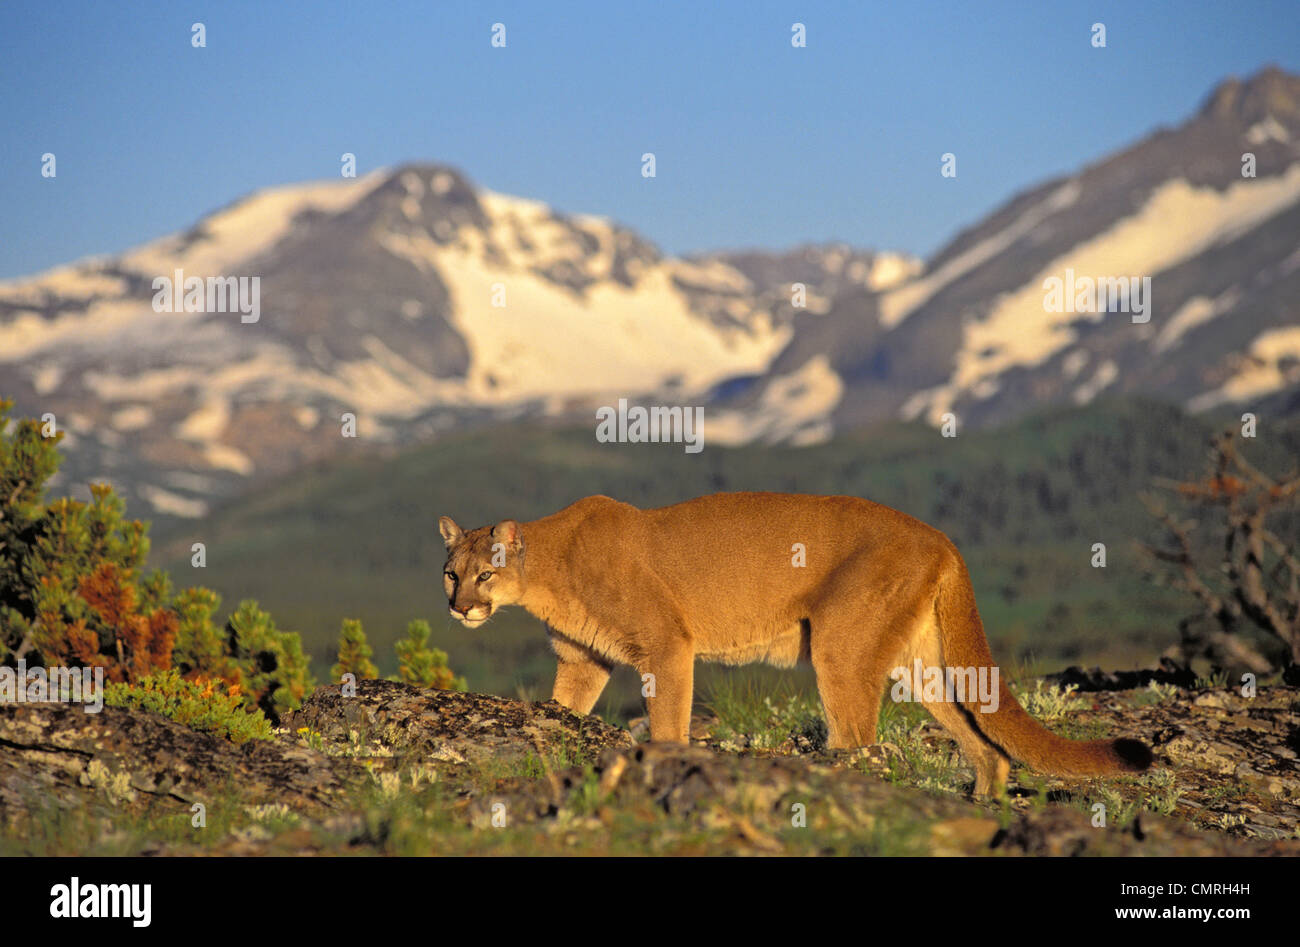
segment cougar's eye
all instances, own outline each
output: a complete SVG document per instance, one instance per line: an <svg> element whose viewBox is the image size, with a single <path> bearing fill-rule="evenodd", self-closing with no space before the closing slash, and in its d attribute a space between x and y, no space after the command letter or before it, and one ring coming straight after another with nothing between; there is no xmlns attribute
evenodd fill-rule
<svg viewBox="0 0 1300 947"><path fill-rule="evenodd" d="M484 582L492 577L493 573L489 571L485 571L480 573L478 577L478 582Z"/></svg>

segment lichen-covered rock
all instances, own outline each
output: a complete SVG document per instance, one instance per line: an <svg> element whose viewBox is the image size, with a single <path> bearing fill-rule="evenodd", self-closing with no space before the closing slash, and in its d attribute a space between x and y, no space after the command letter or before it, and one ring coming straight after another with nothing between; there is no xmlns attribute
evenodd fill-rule
<svg viewBox="0 0 1300 947"><path fill-rule="evenodd" d="M231 854L565 852L990 854L1203 855L1298 854L1300 700L1287 688L1262 688L1250 699L1228 691L1189 692L1169 687L1087 695L1056 724L1088 732L1139 733L1153 745L1158 766L1148 775L1093 781L1053 779L1016 771L1009 805L968 797L958 767L936 783L921 764L952 758L951 738L930 724L909 735L909 752L882 743L864 752L730 748L710 736L703 718L691 731L705 745L682 746L636 743L628 732L556 705L426 689L385 681L362 681L353 697L336 686L319 688L270 740L236 745L143 711L109 707L93 716L74 705L0 705L0 824L6 851L32 850L23 839L40 835L53 805L88 817L55 854L78 853L88 831L101 842L124 837L112 820L123 811L173 826L194 802L221 800L217 832L168 831L160 841L131 842L125 853L182 854L203 851Z"/></svg>
<svg viewBox="0 0 1300 947"><path fill-rule="evenodd" d="M485 695L426 689L384 680L364 680L357 683L355 696L344 696L340 684L317 688L300 709L284 719L282 726L292 737L305 729L312 739L339 746L360 745L374 749L400 756L415 755L428 760L451 763L517 759L540 753L596 758L604 749L630 747L633 741L627 731L605 724L595 717L578 715L553 701L528 703Z"/></svg>
<svg viewBox="0 0 1300 947"><path fill-rule="evenodd" d="M239 746L219 737L191 729L154 713L106 706L98 713L88 714L78 705L48 704L7 704L0 707L0 816L7 817L37 804L76 805L86 797L101 794L112 805L144 804L151 799L170 799L180 803L206 802L233 784L250 801L280 802L312 812L335 805L364 773L341 766L318 751L255 739Z"/></svg>
<svg viewBox="0 0 1300 947"><path fill-rule="evenodd" d="M1145 734L1156 756L1156 767L1171 769L1180 793L1173 813L1203 824L1223 821L1223 817L1240 819L1232 833L1268 837L1275 834L1300 839L1300 764L1296 761L1300 743L1300 693L1286 687L1260 687L1253 697L1245 697L1235 691L1216 689L1199 693L1180 691L1150 704L1131 701L1083 712L1082 719L1106 719L1119 731Z"/></svg>

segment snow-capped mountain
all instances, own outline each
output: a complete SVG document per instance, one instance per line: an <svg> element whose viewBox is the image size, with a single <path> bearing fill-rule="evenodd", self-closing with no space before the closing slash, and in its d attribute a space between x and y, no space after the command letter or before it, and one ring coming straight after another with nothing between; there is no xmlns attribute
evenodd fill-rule
<svg viewBox="0 0 1300 947"><path fill-rule="evenodd" d="M809 443L872 421L914 417L936 424L949 411L964 425L998 423L1047 404L1083 404L1104 393L1142 393L1177 401L1195 412L1225 405L1260 411L1294 411L1300 401L1300 78L1272 69L1219 86L1193 118L1067 177L1028 190L957 236L925 265L910 257L833 245L669 258L629 229L597 217L564 215L539 202L478 190L459 171L439 165L410 165L354 179L268 189L215 212L187 231L123 253L0 283L0 395L15 398L22 415L54 414L69 437L64 480L108 479L156 515L197 516L256 481L366 446L424 441L461 426L534 415L592 417L591 408L625 396L669 405L706 404L705 441ZM1139 296L1075 306L1075 283L1083 278L1142 286L1143 319L1122 309ZM1046 296L1053 279L1068 287L1055 307ZM358 439L342 437L345 415L355 415Z"/></svg>
<svg viewBox="0 0 1300 947"><path fill-rule="evenodd" d="M916 278L883 293L847 292L822 314L809 313L794 320L794 337L760 381L734 396L725 417L735 438L818 439L831 431L902 416L936 423L949 411L963 424L999 423L1048 404L1085 404L1103 393L1155 395L1197 412L1220 406L1276 413L1300 408L1300 78L1271 68L1246 81L1228 80L1213 91L1197 114L1176 129L1161 130L1112 157L1021 194L949 242ZM1083 276L1109 288L1111 279L1149 280L1145 313L1127 312L1108 294L1094 307L1049 304L1051 286L1075 286Z"/></svg>
<svg viewBox="0 0 1300 947"><path fill-rule="evenodd" d="M761 374L791 337L790 273L806 283L809 306L822 308L847 288L878 290L920 264L910 258L827 246L778 255L752 253L687 260L664 257L638 235L603 218L561 215L539 202L478 190L452 168L422 164L359 178L266 190L210 215L185 232L109 258L86 260L26 279L0 283L0 395L15 398L21 414L53 413L67 436L68 480L107 479L162 515L197 516L259 476L281 474L348 449L344 415L355 415L359 443L411 443L466 423L530 414L561 414L624 397L698 398L728 378Z"/></svg>

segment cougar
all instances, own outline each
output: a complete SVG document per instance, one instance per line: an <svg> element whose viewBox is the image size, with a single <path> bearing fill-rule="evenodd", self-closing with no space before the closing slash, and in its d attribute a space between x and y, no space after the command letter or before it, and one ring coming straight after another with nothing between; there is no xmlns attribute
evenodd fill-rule
<svg viewBox="0 0 1300 947"><path fill-rule="evenodd" d="M645 680L652 741L687 742L695 660L740 664L761 661L782 667L811 662L826 719L829 748L852 748L874 743L880 704L894 669L932 668L982 672L996 683L983 701L969 689L923 687L913 695L951 733L976 772L976 793L995 794L1005 786L1011 758L1047 774L1087 777L1145 770L1153 758L1147 745L1132 739L1073 741L1047 731L1022 708L996 671L963 559L946 535L903 513L860 498L770 493L719 493L656 509L641 509L605 496L587 497L552 515L524 523L510 519L464 532L449 516L438 521L447 549L444 584L452 616L470 628L480 627L502 606L519 605L546 624L558 662L552 697L578 713L589 714L616 664L633 666Z"/></svg>

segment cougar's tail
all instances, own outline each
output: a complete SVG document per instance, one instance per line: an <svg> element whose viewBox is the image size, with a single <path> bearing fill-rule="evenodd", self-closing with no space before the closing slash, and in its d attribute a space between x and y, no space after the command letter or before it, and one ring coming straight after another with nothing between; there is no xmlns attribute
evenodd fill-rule
<svg viewBox="0 0 1300 947"><path fill-rule="evenodd" d="M982 713L976 704L967 703L971 721L988 740L1009 756L1043 773L1069 777L1089 777L1147 770L1153 760L1151 750L1141 741L1129 739L1080 741L1063 738L1046 729L1027 713L1008 688L1003 675L999 674L997 710ZM947 573L941 581L937 605L937 614L944 665L975 668L995 666L976 607L972 585L964 564L957 558L958 568Z"/></svg>

